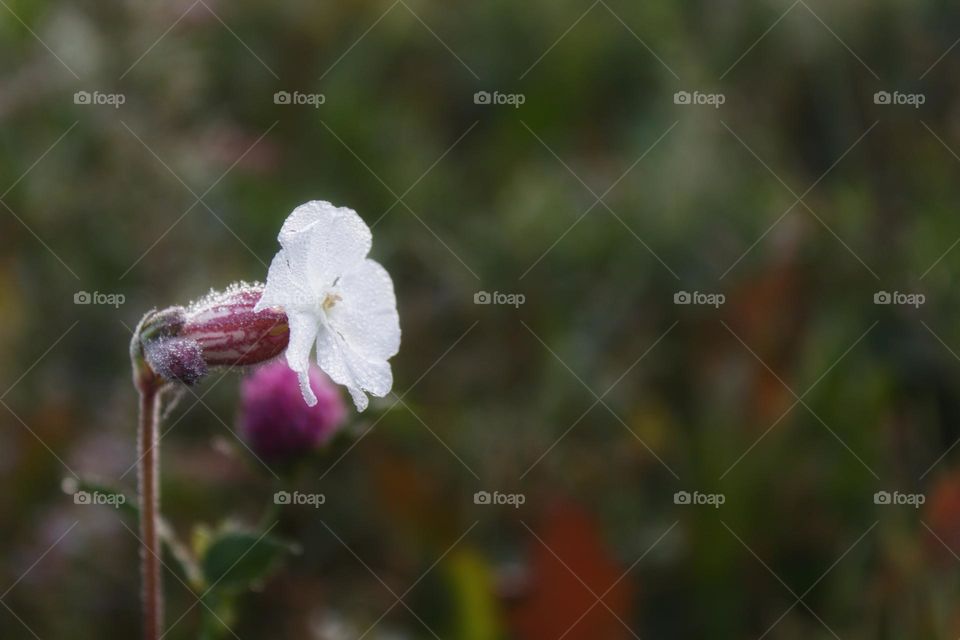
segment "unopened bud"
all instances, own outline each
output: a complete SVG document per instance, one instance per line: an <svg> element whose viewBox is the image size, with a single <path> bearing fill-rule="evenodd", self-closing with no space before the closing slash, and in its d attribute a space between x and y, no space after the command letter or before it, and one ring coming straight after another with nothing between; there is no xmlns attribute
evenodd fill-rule
<svg viewBox="0 0 960 640"><path fill-rule="evenodd" d="M152 370L163 379L175 380L191 386L206 374L211 366L246 366L268 361L284 351L289 339L287 316L280 309L265 309L258 313L253 311L262 294L262 286L235 285L223 293L214 292L187 308L173 307L149 314L142 322L139 329L139 344L143 357Z"/></svg>
<svg viewBox="0 0 960 640"><path fill-rule="evenodd" d="M283 352L288 344L289 332L287 317L279 308L265 309L255 314L254 309L263 292L262 286L235 286L222 293L213 293L187 308L185 324L179 334L198 343L202 351L204 361L210 366L250 365L264 362L273 358Z"/></svg>
<svg viewBox="0 0 960 640"><path fill-rule="evenodd" d="M197 342L184 338L176 338L162 337L147 343L144 347L144 355L148 364L161 377L168 380L176 380L192 386L207 373L208 369L207 365L204 361L200 347Z"/></svg>

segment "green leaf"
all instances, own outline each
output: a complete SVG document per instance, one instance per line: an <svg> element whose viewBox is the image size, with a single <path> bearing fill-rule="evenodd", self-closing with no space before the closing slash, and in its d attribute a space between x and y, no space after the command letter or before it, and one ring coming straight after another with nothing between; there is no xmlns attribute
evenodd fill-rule
<svg viewBox="0 0 960 640"><path fill-rule="evenodd" d="M234 597L230 595L222 596L216 592L204 595L202 600L205 605L201 612L201 628L198 640L223 640L234 635L230 628L235 622L236 615Z"/></svg>
<svg viewBox="0 0 960 640"><path fill-rule="evenodd" d="M207 582L211 587L220 590L230 590L243 589L266 578L278 566L284 555L296 551L292 545L272 536L244 531L227 531L221 533L212 540L203 557L202 568Z"/></svg>

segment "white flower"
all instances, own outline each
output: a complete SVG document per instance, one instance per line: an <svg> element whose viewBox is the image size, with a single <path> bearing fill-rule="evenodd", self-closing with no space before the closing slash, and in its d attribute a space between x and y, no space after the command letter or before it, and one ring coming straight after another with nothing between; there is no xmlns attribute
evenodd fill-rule
<svg viewBox="0 0 960 640"><path fill-rule="evenodd" d="M367 392L382 398L392 387L392 373L388 359L398 352L400 340L399 321L392 279L381 265L367 257L372 242L370 229L355 211L323 201L311 201L296 208L284 223L278 237L281 247L271 263L264 292L254 310L281 306L288 317L290 335L286 355L287 363L298 375L303 396L309 406L318 402L310 387L308 374L310 354L315 344L317 363L332 380L347 387L359 412L368 406Z"/></svg>

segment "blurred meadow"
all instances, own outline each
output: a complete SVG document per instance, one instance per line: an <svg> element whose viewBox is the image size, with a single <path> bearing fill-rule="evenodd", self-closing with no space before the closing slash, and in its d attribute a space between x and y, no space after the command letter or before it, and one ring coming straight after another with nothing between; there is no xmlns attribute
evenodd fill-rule
<svg viewBox="0 0 960 640"><path fill-rule="evenodd" d="M213 602L166 557L167 638L616 640L634 638L957 638L960 629L960 297L954 291L960 268L960 86L960 6L940 2L624 0L448 3L426 0L263 3L177 0L169 3L0 0L0 605L0 638L138 638L140 617L137 522L125 509L75 503L67 488L92 481L136 495L136 404L127 351L133 326L149 309L184 303L238 280L264 281L281 222L296 205L317 198L355 209L373 229L373 254L394 277L403 335L392 394L355 413L337 440L296 469L273 468L251 455L236 434L240 373L216 371L165 416L161 465L164 514L181 538L197 549L224 523L265 528L298 548L255 586ZM325 503L264 510L279 490L324 494Z"/></svg>

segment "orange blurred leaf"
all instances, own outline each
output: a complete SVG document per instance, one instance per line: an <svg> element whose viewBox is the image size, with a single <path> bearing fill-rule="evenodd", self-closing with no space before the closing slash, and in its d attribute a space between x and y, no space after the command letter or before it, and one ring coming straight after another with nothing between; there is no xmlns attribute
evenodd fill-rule
<svg viewBox="0 0 960 640"><path fill-rule="evenodd" d="M593 517L580 507L572 504L563 504L550 511L536 530L536 538L531 542L529 590L516 606L511 621L517 635L525 640L556 640L562 636L566 640L613 640L630 637L627 627L633 590L629 576L620 579L624 571L603 541L599 527Z"/></svg>

